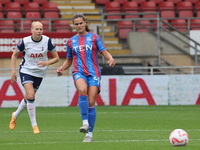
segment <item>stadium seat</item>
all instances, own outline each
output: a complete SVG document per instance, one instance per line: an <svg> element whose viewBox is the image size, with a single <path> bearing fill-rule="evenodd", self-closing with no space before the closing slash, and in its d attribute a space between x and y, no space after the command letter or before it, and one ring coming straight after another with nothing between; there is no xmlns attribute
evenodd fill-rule
<svg viewBox="0 0 200 150"><path fill-rule="evenodd" d="M139 7L137 3L135 2L127 1L129 2L124 2L123 5L123 11L126 13L139 13ZM139 15L125 15L125 19L132 18L139 18Z"/></svg>
<svg viewBox="0 0 200 150"><path fill-rule="evenodd" d="M32 21L30 20L23 20L23 21L22 23L20 19L18 22L17 20L17 26L18 32L27 32L31 32L31 25ZM23 28L23 31L22 30L21 28ZM23 26L22 24L23 22Z"/></svg>
<svg viewBox="0 0 200 150"><path fill-rule="evenodd" d="M139 4L140 4L145 1L147 0L130 0Z"/></svg>
<svg viewBox="0 0 200 150"><path fill-rule="evenodd" d="M176 30L183 31L187 31L188 30L187 25L187 23L185 19L174 19L172 20L171 21L171 26L175 27L176 28L178 29Z"/></svg>
<svg viewBox="0 0 200 150"><path fill-rule="evenodd" d="M148 1L155 2L156 4L160 4L158 3L163 1L165 0L150 0Z"/></svg>
<svg viewBox="0 0 200 150"><path fill-rule="evenodd" d="M110 0L95 0L95 4L102 4L104 5L108 2L110 2Z"/></svg>
<svg viewBox="0 0 200 150"><path fill-rule="evenodd" d="M4 30L0 30L0 33L15 33L15 30L13 29L8 30L10 29L2 29Z"/></svg>
<svg viewBox="0 0 200 150"><path fill-rule="evenodd" d="M166 1L170 1L174 3L175 4L176 4L181 1L183 0L168 0Z"/></svg>
<svg viewBox="0 0 200 150"><path fill-rule="evenodd" d="M131 21L118 21L117 24L118 33L118 37L121 39L127 39L127 33L131 31L133 31L133 22Z"/></svg>
<svg viewBox="0 0 200 150"><path fill-rule="evenodd" d="M13 20L0 20L0 27L1 33L4 32L4 33L7 32L13 32L14 31L15 33L15 25Z"/></svg>
<svg viewBox="0 0 200 150"><path fill-rule="evenodd" d="M42 9L44 17L45 18L59 18L59 10L56 3L54 2L46 2L42 4Z"/></svg>
<svg viewBox="0 0 200 150"><path fill-rule="evenodd" d="M56 32L71 32L71 28L70 24L68 20L55 20L54 23L54 28Z"/></svg>
<svg viewBox="0 0 200 150"><path fill-rule="evenodd" d="M49 23L50 24L49 20L40 20L40 21L43 25L43 32L49 32ZM51 30L50 31L52 31L53 25L52 27L52 22L51 25Z"/></svg>
<svg viewBox="0 0 200 150"><path fill-rule="evenodd" d="M198 1L200 0L186 0L184 1L189 1L193 4L194 4Z"/></svg>
<svg viewBox="0 0 200 150"><path fill-rule="evenodd" d="M162 1L164 2L160 2L159 5L159 9L161 18L174 18L175 16L175 7L173 2L167 1Z"/></svg>
<svg viewBox="0 0 200 150"><path fill-rule="evenodd" d="M193 7L191 2L189 1L180 1L182 2L178 2L177 5L177 9L179 17L193 17Z"/></svg>
<svg viewBox="0 0 200 150"><path fill-rule="evenodd" d="M35 2L41 5L44 3L48 2L48 0L32 0L32 2Z"/></svg>
<svg viewBox="0 0 200 150"><path fill-rule="evenodd" d="M148 13L157 12L157 7L155 2L142 2L141 5L141 10L143 13ZM144 18L156 18L157 16L157 14L144 14L143 17Z"/></svg>
<svg viewBox="0 0 200 150"><path fill-rule="evenodd" d="M137 22L150 29L152 29L151 22L148 20L138 20ZM135 26L137 31L140 32L150 32L148 31L150 30L146 29L140 25L136 23L136 25Z"/></svg>
<svg viewBox="0 0 200 150"><path fill-rule="evenodd" d="M130 0L113 0L114 2L118 2L122 5L124 2L128 2Z"/></svg>
<svg viewBox="0 0 200 150"><path fill-rule="evenodd" d="M28 2L30 1L28 0L14 0L14 2L17 2L21 4L22 5L23 5Z"/></svg>
<svg viewBox="0 0 200 150"><path fill-rule="evenodd" d="M9 18L22 18L22 9L20 3L16 2L8 2L10 3L6 3L5 6L5 11L8 19Z"/></svg>
<svg viewBox="0 0 200 150"><path fill-rule="evenodd" d="M191 19L190 22L190 30L200 30L200 19Z"/></svg>
<svg viewBox="0 0 200 150"><path fill-rule="evenodd" d="M160 21L159 23L160 27L163 27L167 29L168 30L170 30L170 27L165 24L164 23ZM156 32L157 30L157 20L153 20L153 27ZM169 23L169 21L165 19L163 21L167 23ZM164 29L160 28L160 31L166 31Z"/></svg>
<svg viewBox="0 0 200 150"><path fill-rule="evenodd" d="M28 18L41 18L40 6L39 5L37 2L28 2L30 3L25 3L24 6L25 17Z"/></svg>
<svg viewBox="0 0 200 150"><path fill-rule="evenodd" d="M7 3L11 2L11 0L0 0L0 3L4 5Z"/></svg>
<svg viewBox="0 0 200 150"><path fill-rule="evenodd" d="M200 1L197 1L195 4L195 9L197 17L200 17Z"/></svg>
<svg viewBox="0 0 200 150"><path fill-rule="evenodd" d="M105 5L105 9L106 13L115 13L113 14L121 13L121 7L119 2L107 2ZM109 15L108 14L107 19L120 19L123 17L120 15Z"/></svg>

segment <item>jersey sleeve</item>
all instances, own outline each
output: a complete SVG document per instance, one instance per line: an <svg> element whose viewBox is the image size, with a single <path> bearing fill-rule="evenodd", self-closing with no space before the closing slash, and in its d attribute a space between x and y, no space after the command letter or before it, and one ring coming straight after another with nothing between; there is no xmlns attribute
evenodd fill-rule
<svg viewBox="0 0 200 150"><path fill-rule="evenodd" d="M67 43L67 53L66 57L69 58L73 58L72 53L72 43L70 38Z"/></svg>
<svg viewBox="0 0 200 150"><path fill-rule="evenodd" d="M106 47L103 42L99 35L97 35L97 41L96 41L98 49L100 53L104 50L106 50Z"/></svg>
<svg viewBox="0 0 200 150"><path fill-rule="evenodd" d="M17 44L16 49L19 51L17 52L22 52L24 50L25 46L24 45L24 41L22 40Z"/></svg>
<svg viewBox="0 0 200 150"><path fill-rule="evenodd" d="M56 46L52 43L51 39L49 37L48 44L48 49L51 53L56 50Z"/></svg>

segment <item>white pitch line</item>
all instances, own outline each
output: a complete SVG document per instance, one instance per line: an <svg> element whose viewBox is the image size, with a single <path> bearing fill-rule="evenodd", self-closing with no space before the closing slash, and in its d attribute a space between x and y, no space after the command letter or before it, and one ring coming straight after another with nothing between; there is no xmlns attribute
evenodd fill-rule
<svg viewBox="0 0 200 150"><path fill-rule="evenodd" d="M132 140L111 140L105 141L107 140L101 141L92 141L95 143L117 143L122 142L120 143L129 142L156 142L165 141L169 141L169 139L155 139L139 140L134 139ZM57 144L72 143L82 143L82 141L75 141L73 142L31 142L33 143L29 142L31 143L26 142L22 143L0 143L0 145L21 145L36 144ZM200 139L190 139L188 140L196 141L200 141Z"/></svg>

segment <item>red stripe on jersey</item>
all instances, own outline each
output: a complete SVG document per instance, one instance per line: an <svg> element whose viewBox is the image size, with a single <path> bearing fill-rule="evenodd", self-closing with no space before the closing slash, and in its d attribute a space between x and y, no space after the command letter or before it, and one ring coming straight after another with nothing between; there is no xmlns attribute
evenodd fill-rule
<svg viewBox="0 0 200 150"><path fill-rule="evenodd" d="M83 71L87 77L88 74L89 76L89 73L87 69L86 56L86 51L85 47L86 49L85 44L85 36L81 37L79 37L79 49L82 62L82 65Z"/></svg>
<svg viewBox="0 0 200 150"><path fill-rule="evenodd" d="M98 53L96 44L97 38L96 34L93 34L93 40L96 41L92 43L93 45L92 44L93 50L92 48L93 52L92 50L93 55L92 53L93 60L93 64L95 71L97 77L100 77L100 71L99 70L97 62L98 64L98 58L97 60L98 55L97 57Z"/></svg>
<svg viewBox="0 0 200 150"><path fill-rule="evenodd" d="M72 44L72 40L71 38L68 40L68 44L71 50L73 57L74 62L73 60L74 70L72 71L77 72L78 72L77 58L78 57L74 54Z"/></svg>

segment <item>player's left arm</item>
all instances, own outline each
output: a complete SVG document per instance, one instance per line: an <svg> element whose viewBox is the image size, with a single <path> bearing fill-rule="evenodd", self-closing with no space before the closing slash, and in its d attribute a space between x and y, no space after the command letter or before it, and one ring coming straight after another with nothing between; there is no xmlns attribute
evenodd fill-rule
<svg viewBox="0 0 200 150"><path fill-rule="evenodd" d="M103 55L108 62L108 63L110 67L114 67L115 65L115 61L112 56L107 50L103 50L101 54Z"/></svg>

